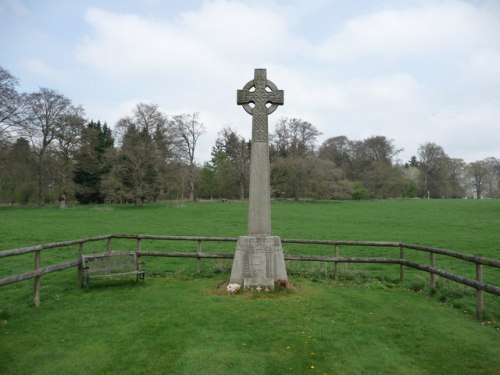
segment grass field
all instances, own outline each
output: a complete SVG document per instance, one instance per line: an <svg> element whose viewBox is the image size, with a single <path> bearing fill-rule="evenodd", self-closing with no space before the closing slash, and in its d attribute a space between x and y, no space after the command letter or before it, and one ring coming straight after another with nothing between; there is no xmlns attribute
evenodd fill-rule
<svg viewBox="0 0 500 375"><path fill-rule="evenodd" d="M375 265L345 265L337 283L330 278L331 264L288 264L291 280L298 289L290 293L225 295L218 287L229 277L230 262L204 261L202 274L196 276L194 260L146 258L145 267L150 273L144 286L126 280L97 283L88 293L78 288L74 269L42 277L42 306L37 309L30 307L33 284L30 280L0 288L0 374L122 373L209 374L299 374L304 373L333 374L495 374L500 372L500 298L485 294L487 321L480 323L473 319L475 291L440 280L437 290L428 290L428 274L407 270L405 284L399 285L399 266ZM452 200L435 201L409 200L403 201L320 202L273 202L273 233L284 238L383 241L399 241L444 248L498 259L500 254L500 201ZM43 243L111 233L135 233L173 235L236 236L246 233L246 204L207 202L181 205L169 202L136 209L131 206L75 206L67 209L0 207L0 250ZM0 278L33 268L33 254L0 259ZM46 251L42 255L43 265L74 259L76 247ZM473 277L474 265L437 257L437 267ZM342 248L342 255L399 256L399 249ZM285 251L295 253L325 253L333 250L287 245ZM500 285L499 270L485 271L485 281ZM151 242L143 245L153 249L167 249L169 244ZM409 258L427 263L429 256L422 254L408 254ZM175 247L194 251L193 244L179 244ZM233 244L227 244L222 251L234 251ZM207 245L206 251L220 251Z"/></svg>

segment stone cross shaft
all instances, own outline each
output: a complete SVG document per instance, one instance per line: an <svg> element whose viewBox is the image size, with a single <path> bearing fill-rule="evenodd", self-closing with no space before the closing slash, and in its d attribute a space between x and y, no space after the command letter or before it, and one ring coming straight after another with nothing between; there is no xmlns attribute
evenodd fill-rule
<svg viewBox="0 0 500 375"><path fill-rule="evenodd" d="M284 104L284 94L283 90L278 90L275 84L267 79L266 69L255 69L254 75L254 79L248 82L242 89L237 91L237 104L242 105L246 112L252 115L252 139L251 154L249 200L248 225L248 235L271 235L270 199L270 178L269 155L268 132L268 115L274 112L278 106Z"/></svg>

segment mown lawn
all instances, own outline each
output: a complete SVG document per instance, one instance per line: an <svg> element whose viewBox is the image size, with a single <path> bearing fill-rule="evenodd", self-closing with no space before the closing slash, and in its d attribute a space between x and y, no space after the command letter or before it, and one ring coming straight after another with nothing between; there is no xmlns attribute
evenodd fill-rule
<svg viewBox="0 0 500 375"><path fill-rule="evenodd" d="M496 374L500 368L499 333L490 327L466 318L462 313L399 287L388 287L382 283L355 284L316 282L302 278L294 278L297 291L276 295L251 293L229 296L216 288L226 279L222 276L206 278L169 276L149 279L144 286L129 282L100 284L89 292L71 288L61 290L36 310L25 305L8 312L1 327L0 351L2 356L0 371L4 374L124 374L303 374Z"/></svg>
<svg viewBox="0 0 500 375"><path fill-rule="evenodd" d="M428 274L406 271L406 283L399 284L399 266L375 265L345 265L338 282L331 279L331 265L289 263L290 279L298 289L291 293L226 295L217 287L229 278L230 262L204 261L202 275L195 274L195 261L163 258L145 258L145 267L150 273L144 286L127 280L98 282L88 293L78 288L75 269L49 275L42 278L42 306L36 309L31 307L32 280L0 288L0 374L154 373L177 374L211 373L292 374L311 373L326 374L495 374L500 372L499 318L500 304L498 296L485 295L486 321L480 323L473 318L475 295L473 290L440 280L436 290L428 290ZM410 201L322 202L273 202L273 233L285 238L382 241L400 241L444 248L498 259L500 252L500 201ZM236 236L246 233L246 204L209 202L179 205L173 201L137 209L130 206L75 206L67 209L0 207L0 250L36 244L110 233L137 233L171 235ZM0 278L33 268L33 254L0 259ZM46 251L42 255L43 265L74 259L77 247ZM392 249L341 248L342 255L399 256L399 250ZM438 257L438 267L473 277L474 265ZM284 251L299 253L329 252L333 250L288 245ZM499 270L485 271L485 280L500 286ZM144 246L159 250L168 248L168 244L148 242ZM427 263L426 254L407 254L409 258ZM173 246L193 251L193 243ZM222 247L222 251L234 251L230 243ZM114 247L134 245L117 242ZM207 245L206 251L221 251Z"/></svg>

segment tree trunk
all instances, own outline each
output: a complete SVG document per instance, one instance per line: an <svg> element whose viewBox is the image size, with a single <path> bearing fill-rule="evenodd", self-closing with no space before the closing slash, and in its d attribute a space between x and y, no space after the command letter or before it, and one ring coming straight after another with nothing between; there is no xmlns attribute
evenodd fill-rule
<svg viewBox="0 0 500 375"><path fill-rule="evenodd" d="M482 188L481 184L477 184L476 182L476 197L477 199L481 199L482 197Z"/></svg>
<svg viewBox="0 0 500 375"><path fill-rule="evenodd" d="M194 201L194 180L192 180L190 181L189 192L189 201Z"/></svg>
<svg viewBox="0 0 500 375"><path fill-rule="evenodd" d="M241 182L240 185L240 200L242 200L242 202L245 198L245 187L243 182Z"/></svg>
<svg viewBox="0 0 500 375"><path fill-rule="evenodd" d="M39 169L38 178L38 205L40 206L44 206L45 204L45 195L44 188L43 184L44 184L41 168Z"/></svg>
<svg viewBox="0 0 500 375"><path fill-rule="evenodd" d="M189 170L189 201L194 201L194 189L195 185L194 176L194 164L192 161Z"/></svg>
<svg viewBox="0 0 500 375"><path fill-rule="evenodd" d="M40 206L44 206L45 204L45 189L44 182L45 184L44 177L44 164L45 160L44 156L44 152L43 150L38 154L37 161L37 174L38 196L38 205Z"/></svg>
<svg viewBox="0 0 500 375"><path fill-rule="evenodd" d="M137 195L135 199L135 206L138 207L143 207L143 201L141 196L139 195Z"/></svg>
<svg viewBox="0 0 500 375"><path fill-rule="evenodd" d="M62 193L60 197L60 202L59 207L61 208L65 208L66 206L66 201L67 195L66 193Z"/></svg>

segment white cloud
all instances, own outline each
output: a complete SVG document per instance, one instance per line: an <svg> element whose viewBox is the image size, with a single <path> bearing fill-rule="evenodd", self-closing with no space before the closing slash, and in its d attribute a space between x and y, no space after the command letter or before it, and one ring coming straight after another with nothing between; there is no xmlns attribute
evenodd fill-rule
<svg viewBox="0 0 500 375"><path fill-rule="evenodd" d="M433 132L432 137L436 138L436 143L448 145L444 149L451 157L465 158L469 155L476 155L474 159L479 160L494 155L498 156L500 140L500 109L496 104L486 102L473 108L447 108L442 110L435 114L430 121Z"/></svg>
<svg viewBox="0 0 500 375"><path fill-rule="evenodd" d="M395 106L402 105L407 106L419 101L419 97L422 93L420 89L420 85L412 75L405 73L399 73L388 76L375 76L363 81L357 81L351 85L354 89L352 101L367 101L377 105L386 105ZM354 99L358 96L358 100Z"/></svg>
<svg viewBox="0 0 500 375"><path fill-rule="evenodd" d="M21 62L24 67L33 74L45 79L53 79L58 80L65 77L65 73L57 69L53 68L46 63L42 60L37 58L24 58Z"/></svg>
<svg viewBox="0 0 500 375"><path fill-rule="evenodd" d="M195 72L197 76L223 74L249 63L280 58L295 51L288 47L291 42L283 19L264 7L260 8L251 7L243 3L223 1L208 2L199 10L181 14L175 22L161 22L129 14L116 14L95 8L89 9L86 14L86 20L94 28L94 34L85 38L75 49L75 55L78 61L117 77L126 74L160 73L164 76L177 75L181 72Z"/></svg>
<svg viewBox="0 0 500 375"><path fill-rule="evenodd" d="M500 86L500 41L498 49L490 48L480 50L471 55L470 58L461 64L462 72L464 79L472 80L476 84L480 86L489 86L497 88ZM499 39L500 37L500 31L499 33Z"/></svg>
<svg viewBox="0 0 500 375"><path fill-rule="evenodd" d="M456 1L445 1L443 2L431 2L423 6L398 10L387 10L372 14L357 17L348 21L340 32L329 37L319 47L318 56L333 61L347 61L366 58L374 58L384 60L399 59L414 56L421 56L430 54L451 55L470 53L470 49L497 43L500 27L496 15L489 14L485 9L479 9L468 3Z"/></svg>

